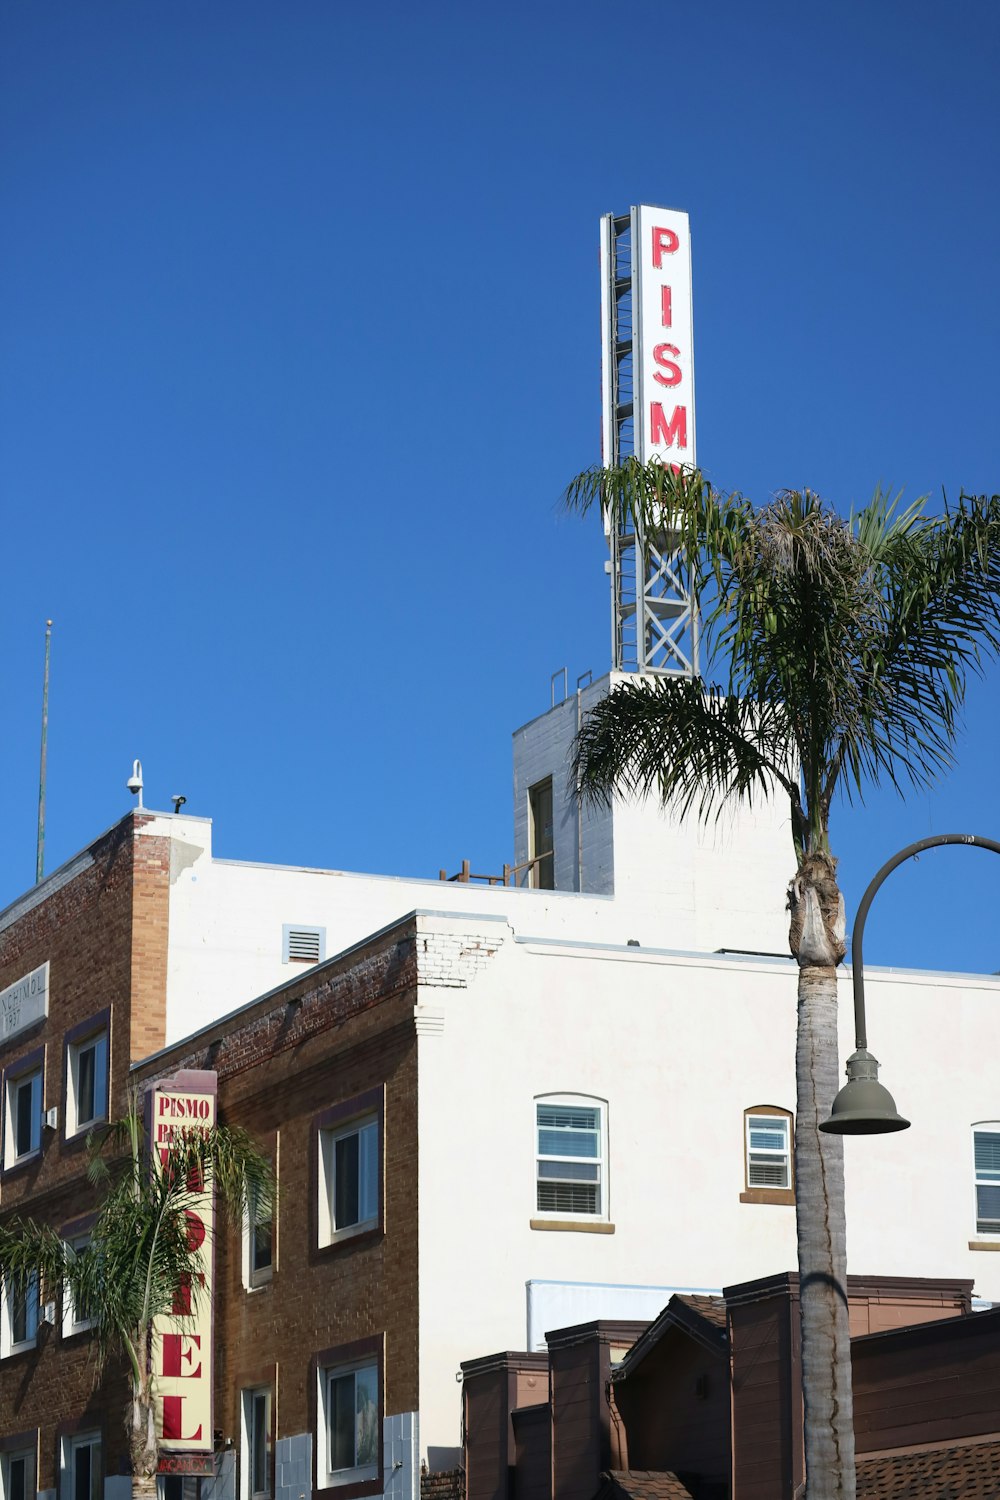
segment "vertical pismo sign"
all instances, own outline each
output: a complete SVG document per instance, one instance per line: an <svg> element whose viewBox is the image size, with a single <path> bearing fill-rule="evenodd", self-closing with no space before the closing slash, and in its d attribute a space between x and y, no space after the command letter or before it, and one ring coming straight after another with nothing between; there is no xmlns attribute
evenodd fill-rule
<svg viewBox="0 0 1000 1500"><path fill-rule="evenodd" d="M198 1261L193 1284L179 1289L171 1313L155 1318L152 1354L158 1438L163 1455L210 1452L213 1448L213 1291L215 1207L211 1178L190 1182L186 1210L188 1242ZM190 1071L156 1084L151 1097L151 1135L154 1171L164 1171L171 1145L193 1133L206 1134L216 1123L216 1074ZM161 1468L170 1468L170 1459L161 1460Z"/></svg>
<svg viewBox="0 0 1000 1500"><path fill-rule="evenodd" d="M690 220L685 212L643 205L632 210L635 436L636 455L645 463L657 457L661 462L687 466L695 465L695 432Z"/></svg>

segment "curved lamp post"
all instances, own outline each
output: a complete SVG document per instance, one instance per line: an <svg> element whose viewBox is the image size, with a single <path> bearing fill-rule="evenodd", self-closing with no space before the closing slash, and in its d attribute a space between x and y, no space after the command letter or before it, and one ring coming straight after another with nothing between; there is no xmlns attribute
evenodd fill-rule
<svg viewBox="0 0 1000 1500"><path fill-rule="evenodd" d="M969 845L984 848L1000 854L1000 842L981 836L968 834L944 834L926 838L904 848L883 865L869 884L860 903L852 935L852 969L856 1040L856 1049L846 1063L848 1081L835 1098L829 1118L821 1122L819 1128L827 1133L850 1134L870 1134L891 1132L908 1128L910 1122L898 1115L892 1096L878 1081L878 1063L867 1047L864 992L863 947L864 926L872 900L888 875L902 863L932 847L951 844Z"/></svg>

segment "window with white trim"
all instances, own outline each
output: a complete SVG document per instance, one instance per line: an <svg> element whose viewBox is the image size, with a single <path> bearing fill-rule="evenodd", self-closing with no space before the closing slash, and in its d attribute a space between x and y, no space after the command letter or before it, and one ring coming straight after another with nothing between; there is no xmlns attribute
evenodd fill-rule
<svg viewBox="0 0 1000 1500"><path fill-rule="evenodd" d="M40 1151L42 1126L43 1073L40 1066L25 1072L7 1076L5 1083L5 1122L3 1166L8 1169Z"/></svg>
<svg viewBox="0 0 1000 1500"><path fill-rule="evenodd" d="M243 1267L244 1286L249 1289L265 1285L273 1278L273 1206L264 1204L255 1194L251 1193L248 1213L244 1222Z"/></svg>
<svg viewBox="0 0 1000 1500"><path fill-rule="evenodd" d="M979 1235L1000 1236L1000 1122L982 1122L973 1127L976 1231Z"/></svg>
<svg viewBox="0 0 1000 1500"><path fill-rule="evenodd" d="M378 1116L368 1115L342 1126L319 1130L320 1169L318 1218L320 1243L327 1244L378 1225L381 1177Z"/></svg>
<svg viewBox="0 0 1000 1500"><path fill-rule="evenodd" d="M607 1112L605 1103L589 1097L554 1095L536 1099L536 1206L538 1213L556 1218L591 1217L607 1218Z"/></svg>
<svg viewBox="0 0 1000 1500"><path fill-rule="evenodd" d="M268 1500L272 1493L271 1470L271 1450L272 1394L270 1386L243 1390L241 1402L241 1455L240 1500Z"/></svg>
<svg viewBox="0 0 1000 1500"><path fill-rule="evenodd" d="M94 1321L91 1309L77 1300L68 1284L64 1284L62 1308L62 1337L67 1338L94 1328ZM81 1235L67 1242L77 1259L82 1260L90 1251L90 1235Z"/></svg>
<svg viewBox="0 0 1000 1500"><path fill-rule="evenodd" d="M108 1118L108 1035L105 1029L67 1048L67 1088L66 1133L68 1137L91 1127L97 1122Z"/></svg>
<svg viewBox="0 0 1000 1500"><path fill-rule="evenodd" d="M380 1448L381 1408L378 1363L365 1363L351 1366L320 1367L318 1371L318 1422L317 1479L320 1488L378 1478Z"/></svg>
<svg viewBox="0 0 1000 1500"><path fill-rule="evenodd" d="M92 1432L63 1438L61 1500L101 1500L102 1488L101 1438L99 1433Z"/></svg>
<svg viewBox="0 0 1000 1500"><path fill-rule="evenodd" d="M36 1343L39 1314L38 1277L33 1273L23 1282L5 1279L0 1314L0 1358L6 1358L34 1347Z"/></svg>
<svg viewBox="0 0 1000 1500"><path fill-rule="evenodd" d="M746 1183L748 1188L790 1189L792 1185L791 1170L791 1122L788 1115L769 1112L751 1112L745 1114L746 1164Z"/></svg>
<svg viewBox="0 0 1000 1500"><path fill-rule="evenodd" d="M26 1448L2 1453L0 1457L0 1490L2 1490L2 1500L35 1500L36 1488L35 1472L36 1468L36 1453L34 1449Z"/></svg>

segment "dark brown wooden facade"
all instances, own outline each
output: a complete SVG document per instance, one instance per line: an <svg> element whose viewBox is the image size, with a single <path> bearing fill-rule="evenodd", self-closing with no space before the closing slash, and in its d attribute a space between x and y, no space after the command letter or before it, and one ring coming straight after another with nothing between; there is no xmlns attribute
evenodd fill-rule
<svg viewBox="0 0 1000 1500"><path fill-rule="evenodd" d="M787 1274L726 1288L723 1298L677 1297L625 1352L615 1343L626 1336L629 1324L589 1324L548 1335L546 1399L541 1393L539 1355L507 1354L464 1364L467 1500L589 1500L598 1495L643 1500L686 1494L694 1500L793 1500L803 1480L797 1275ZM1000 1493L1000 1310L972 1313L970 1281L853 1277L849 1281L860 1496L918 1496L923 1500L994 1500ZM526 1400L519 1379L528 1368L535 1383Z"/></svg>

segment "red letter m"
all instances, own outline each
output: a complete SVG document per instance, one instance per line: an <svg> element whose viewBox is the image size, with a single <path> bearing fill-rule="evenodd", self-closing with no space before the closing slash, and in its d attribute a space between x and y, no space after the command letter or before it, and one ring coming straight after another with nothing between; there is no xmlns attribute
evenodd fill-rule
<svg viewBox="0 0 1000 1500"><path fill-rule="evenodd" d="M682 449L687 449L686 416L686 408L682 406L675 407L669 423L665 419L662 405L655 401L651 406L650 439L651 445L662 443L669 447L676 446Z"/></svg>

